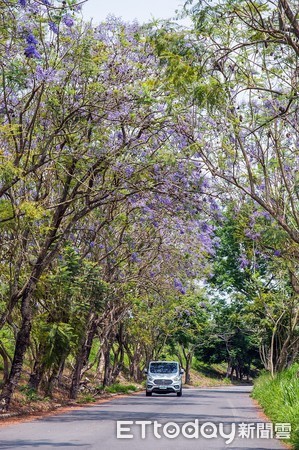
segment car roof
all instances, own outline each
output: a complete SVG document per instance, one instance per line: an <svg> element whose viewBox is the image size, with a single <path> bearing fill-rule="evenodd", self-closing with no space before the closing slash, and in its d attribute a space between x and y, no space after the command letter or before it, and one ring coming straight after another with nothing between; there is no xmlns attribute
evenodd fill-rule
<svg viewBox="0 0 299 450"><path fill-rule="evenodd" d="M149 362L152 363L175 363L179 364L178 361L174 361L162 360L153 360Z"/></svg>

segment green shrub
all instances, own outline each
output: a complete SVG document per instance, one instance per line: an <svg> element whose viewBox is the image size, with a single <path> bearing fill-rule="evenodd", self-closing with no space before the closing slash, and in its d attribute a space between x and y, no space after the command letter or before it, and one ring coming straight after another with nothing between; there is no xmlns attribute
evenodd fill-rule
<svg viewBox="0 0 299 450"><path fill-rule="evenodd" d="M294 449L299 450L299 379L297 375L299 368L299 364L295 364L291 368L276 375L272 378L270 374L266 373L263 374L255 381L254 388L252 395L260 404L273 423L280 422L292 424L291 442L294 446Z"/></svg>
<svg viewBox="0 0 299 450"><path fill-rule="evenodd" d="M87 394L81 397L80 398L80 399L76 402L80 404L89 403L95 402L96 400L92 394Z"/></svg>
<svg viewBox="0 0 299 450"><path fill-rule="evenodd" d="M27 386L21 386L19 390L26 396L29 401L38 401L43 400L38 394L36 390Z"/></svg>
<svg viewBox="0 0 299 450"><path fill-rule="evenodd" d="M126 393L126 394L132 391L136 391L137 389L137 387L136 386L131 384L129 385L123 385L119 383L116 383L112 385L104 388L105 392L112 393Z"/></svg>

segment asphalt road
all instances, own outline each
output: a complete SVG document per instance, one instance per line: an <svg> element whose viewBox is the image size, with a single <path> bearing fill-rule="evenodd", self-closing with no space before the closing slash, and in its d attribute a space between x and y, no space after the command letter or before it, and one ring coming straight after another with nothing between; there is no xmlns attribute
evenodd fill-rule
<svg viewBox="0 0 299 450"><path fill-rule="evenodd" d="M164 449L178 450L237 449L281 449L286 448L275 438L271 439L267 430L268 425L263 421L249 396L250 387L237 386L208 389L185 389L181 398L171 394L160 396L145 397L144 393L115 399L96 405L41 419L0 428L0 449L38 449L42 450L65 449L143 450ZM252 434L252 438L246 438L247 433ZM238 436L243 430L245 437Z"/></svg>

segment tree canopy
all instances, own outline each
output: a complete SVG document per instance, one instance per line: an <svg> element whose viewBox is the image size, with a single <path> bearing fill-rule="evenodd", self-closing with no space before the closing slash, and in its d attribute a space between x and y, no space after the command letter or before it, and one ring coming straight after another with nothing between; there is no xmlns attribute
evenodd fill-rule
<svg viewBox="0 0 299 450"><path fill-rule="evenodd" d="M70 378L69 395L76 399L83 374L95 366L104 384L109 384L125 369L137 381L149 360L167 350L178 356L188 375L193 356L209 361L221 360L240 373L258 358L273 373L289 365L298 358L299 345L298 260L299 228L298 203L298 46L299 28L295 2L278 0L253 2L248 0L187 1L181 14L190 17L192 25L187 27L169 21L148 24L126 23L112 16L97 26L80 18L80 1L6 0L0 4L0 62L1 74L0 101L0 284L0 353L5 368L1 400L2 409L6 411L26 365L30 373L29 386L37 390L42 383L49 395L66 372Z"/></svg>

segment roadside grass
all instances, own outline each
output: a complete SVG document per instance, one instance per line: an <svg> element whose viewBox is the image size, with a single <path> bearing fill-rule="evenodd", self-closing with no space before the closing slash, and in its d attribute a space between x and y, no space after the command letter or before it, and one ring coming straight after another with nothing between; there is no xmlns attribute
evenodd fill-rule
<svg viewBox="0 0 299 450"><path fill-rule="evenodd" d="M82 392L77 399L77 403L82 404L87 403L96 402L97 398L100 393L113 394L128 394L137 391L141 387L133 384L129 384L115 383L109 386L103 387L103 385L99 385L95 386L92 390L94 392Z"/></svg>
<svg viewBox="0 0 299 450"><path fill-rule="evenodd" d="M295 450L299 450L299 377L298 379L299 364L294 364L291 368L276 375L272 378L269 373L263 373L255 382L252 397L257 400L263 409L266 415L270 418L273 423L291 423L292 427L291 437L290 441L293 445Z"/></svg>
<svg viewBox="0 0 299 450"><path fill-rule="evenodd" d="M114 383L116 384L113 384L104 388L103 387L104 392L111 393L109 394L116 393L120 393L127 394L131 392L134 392L138 390L138 386L131 384L127 384L129 385L118 383Z"/></svg>
<svg viewBox="0 0 299 450"><path fill-rule="evenodd" d="M76 403L81 404L91 403L96 402L96 399L92 394L88 393L89 394L82 395L77 399Z"/></svg>

